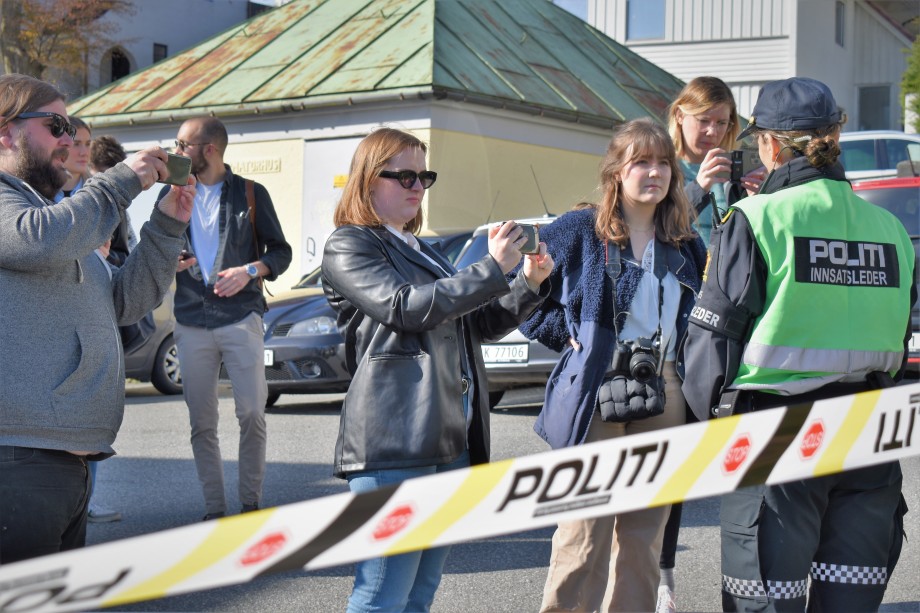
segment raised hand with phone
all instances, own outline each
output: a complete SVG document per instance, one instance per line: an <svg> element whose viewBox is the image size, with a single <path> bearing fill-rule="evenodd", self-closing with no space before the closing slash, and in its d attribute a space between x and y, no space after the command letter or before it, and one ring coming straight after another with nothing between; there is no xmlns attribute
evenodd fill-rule
<svg viewBox="0 0 920 613"><path fill-rule="evenodd" d="M697 213L695 227L708 247L714 213L719 219L733 202L757 190L763 178L762 172L756 169L733 182L732 176L732 155L738 144L735 140L740 131L740 121L731 89L717 77L704 76L693 79L686 85L669 108L669 130L685 180L684 187L685 194Z"/></svg>

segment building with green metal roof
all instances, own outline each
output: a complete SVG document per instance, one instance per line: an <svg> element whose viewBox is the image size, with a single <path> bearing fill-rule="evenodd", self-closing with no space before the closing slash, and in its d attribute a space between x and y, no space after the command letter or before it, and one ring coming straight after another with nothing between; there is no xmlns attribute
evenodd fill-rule
<svg viewBox="0 0 920 613"><path fill-rule="evenodd" d="M546 0L295 0L248 20L185 51L70 103L68 111L90 123L96 135L110 133L132 150L154 143L170 147L182 120L209 113L222 118L231 136L226 158L235 171L264 183L272 195L296 253L293 267L278 283L283 288L320 263L323 242L332 229L332 214L357 141L376 126L388 125L413 131L430 144L429 167L439 172L438 184L426 195L427 230L438 232L477 226L487 220L543 214L543 198L551 212L560 213L578 201L593 198L598 165L614 125L645 114L660 119L683 83Z"/></svg>

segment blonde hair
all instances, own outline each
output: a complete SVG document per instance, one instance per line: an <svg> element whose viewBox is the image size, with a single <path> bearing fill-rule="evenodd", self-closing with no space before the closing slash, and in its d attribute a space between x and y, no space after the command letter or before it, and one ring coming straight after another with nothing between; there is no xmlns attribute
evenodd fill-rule
<svg viewBox="0 0 920 613"><path fill-rule="evenodd" d="M683 191L683 175L678 164L674 145L664 128L649 118L640 118L624 124L613 136L608 145L606 156L601 166L601 189L603 196L597 207L596 223L596 234L602 240L609 240L623 247L629 239L629 230L622 212L620 197L621 183L618 175L628 163L647 155L655 155L667 159L672 173L666 195L656 208L654 219L656 238L676 246L681 242L691 239L694 235L691 225L691 206Z"/></svg>
<svg viewBox="0 0 920 613"><path fill-rule="evenodd" d="M719 148L731 150L740 131L739 119L735 101L730 88L720 78L709 76L702 76L693 79L683 88L668 110L668 130L674 143L678 158L685 158L686 154L681 127L678 121L678 111L684 115L694 116L707 112L717 105L726 104L729 109L729 120L730 124L719 144Z"/></svg>
<svg viewBox="0 0 920 613"><path fill-rule="evenodd" d="M405 150L416 148L427 154L427 146L415 136L402 131L390 128L379 128L367 136L359 143L351 162L350 171L342 196L334 212L334 223L336 227L349 224L376 227L384 225L374 208L371 195L371 185L388 162ZM405 225L403 229L415 234L421 229L424 219L423 212L420 207L416 217Z"/></svg>

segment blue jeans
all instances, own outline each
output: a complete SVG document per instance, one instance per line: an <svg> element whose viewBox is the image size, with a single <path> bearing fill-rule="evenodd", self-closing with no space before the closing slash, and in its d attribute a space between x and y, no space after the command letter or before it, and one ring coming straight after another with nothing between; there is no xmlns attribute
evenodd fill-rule
<svg viewBox="0 0 920 613"><path fill-rule="evenodd" d="M403 611L412 612L429 611L441 578L443 567L451 547L447 546L381 558L377 558L357 563L354 587L348 603L347 613L361 613L369 611ZM401 482L408 479L469 467L469 454L466 450L458 459L446 465L384 470L374 470L351 473L347 477L350 490L356 493L368 492L383 486Z"/></svg>
<svg viewBox="0 0 920 613"><path fill-rule="evenodd" d="M0 446L0 564L8 563L81 547L85 544L88 496L90 484L89 472L85 458L61 451L11 446Z"/></svg>

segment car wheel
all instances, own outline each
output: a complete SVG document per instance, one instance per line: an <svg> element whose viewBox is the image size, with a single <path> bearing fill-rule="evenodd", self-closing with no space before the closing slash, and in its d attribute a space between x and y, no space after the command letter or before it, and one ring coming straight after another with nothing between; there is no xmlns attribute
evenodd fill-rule
<svg viewBox="0 0 920 613"><path fill-rule="evenodd" d="M172 335L169 335L158 348L151 376L151 382L158 391L164 394L171 395L181 394L183 390L180 367L175 343Z"/></svg>
<svg viewBox="0 0 920 613"><path fill-rule="evenodd" d="M504 394L504 391L490 391L488 395L489 399L488 401L490 410L494 410L501 400Z"/></svg>
<svg viewBox="0 0 920 613"><path fill-rule="evenodd" d="M266 408L274 406L277 401L280 397L281 393L269 393L266 400Z"/></svg>

